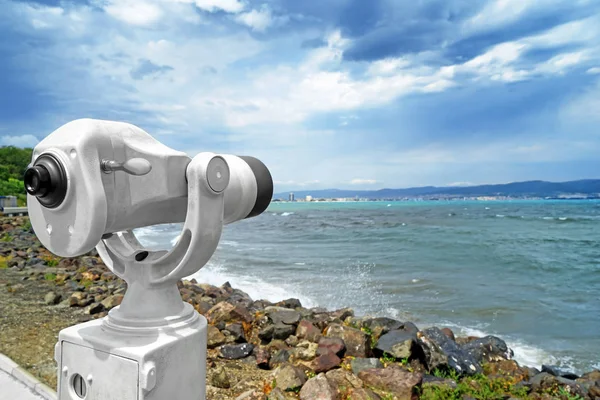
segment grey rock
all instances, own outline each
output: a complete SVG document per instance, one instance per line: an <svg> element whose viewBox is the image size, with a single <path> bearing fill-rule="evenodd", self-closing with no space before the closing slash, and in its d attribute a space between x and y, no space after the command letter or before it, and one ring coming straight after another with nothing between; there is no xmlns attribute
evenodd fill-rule
<svg viewBox="0 0 600 400"><path fill-rule="evenodd" d="M239 359L244 358L248 356L252 353L254 346L249 343L244 343L242 344L238 344L224 345L220 347L219 352L220 357L227 359Z"/></svg>
<svg viewBox="0 0 600 400"><path fill-rule="evenodd" d="M542 365L542 372L546 372L549 373L554 376L561 377L572 380L575 380L581 378L578 375L569 371L564 370L557 366L546 365Z"/></svg>
<svg viewBox="0 0 600 400"><path fill-rule="evenodd" d="M385 367L378 358L356 358L351 361L351 365L352 371L356 376L362 371L368 369L381 368Z"/></svg>
<svg viewBox="0 0 600 400"><path fill-rule="evenodd" d="M50 292L46 294L44 298L45 303L49 305L53 305L57 304L61 301L62 297L61 294L57 294L53 292Z"/></svg>
<svg viewBox="0 0 600 400"><path fill-rule="evenodd" d="M457 343L449 338L438 327L434 327L423 330L417 335L419 345L422 350L426 367L430 372L437 368L449 367L453 369L460 375L472 375L483 372L481 366L475 357L467 352L462 350Z"/></svg>
<svg viewBox="0 0 600 400"><path fill-rule="evenodd" d="M398 359L403 359L411 357L416 343L416 334L412 332L408 332L403 330L392 330L380 337L374 349L375 355L380 355L388 354L393 356Z"/></svg>
<svg viewBox="0 0 600 400"><path fill-rule="evenodd" d="M513 352L508 347L504 341L494 336L488 336L468 342L460 347L462 350L480 363L499 361L509 359L513 356Z"/></svg>
<svg viewBox="0 0 600 400"><path fill-rule="evenodd" d="M277 369L274 373L275 383L275 387L279 388L284 391L291 391L301 387L305 384L306 380L305 373L299 368L289 364L285 364L277 368Z"/></svg>

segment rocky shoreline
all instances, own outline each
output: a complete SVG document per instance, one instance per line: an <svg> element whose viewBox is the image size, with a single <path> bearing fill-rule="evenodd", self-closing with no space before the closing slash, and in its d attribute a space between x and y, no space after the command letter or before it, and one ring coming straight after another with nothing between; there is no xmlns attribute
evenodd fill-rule
<svg viewBox="0 0 600 400"><path fill-rule="evenodd" d="M179 288L183 299L208 319L207 399L301 399L305 400L364 399L503 399L518 398L541 399L600 399L600 371L596 370L579 376L552 366L543 366L542 371L518 364L504 341L496 337L455 337L451 329L434 327L421 330L410 321L356 316L350 308L332 311L320 308L307 309L296 299L286 299L276 303L254 299L226 283L221 288L192 281L180 281ZM95 252L76 258L58 258L43 248L33 233L26 217L0 219L0 352L5 353L51 387L56 387L56 366L52 357L59 329L91 319L103 317L122 300L127 285L107 269Z"/></svg>

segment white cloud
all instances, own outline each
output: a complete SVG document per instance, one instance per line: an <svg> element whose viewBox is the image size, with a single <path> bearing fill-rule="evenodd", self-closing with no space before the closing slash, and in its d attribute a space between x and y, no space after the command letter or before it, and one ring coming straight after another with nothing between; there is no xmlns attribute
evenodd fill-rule
<svg viewBox="0 0 600 400"><path fill-rule="evenodd" d="M109 4L104 7L105 12L114 18L131 25L140 26L146 26L151 25L160 19L163 14L162 10L156 4L141 0L112 0Z"/></svg>
<svg viewBox="0 0 600 400"><path fill-rule="evenodd" d="M34 147L39 143L39 139L32 135L26 134L27 135L15 136L0 136L0 145L6 146L27 147Z"/></svg>
<svg viewBox="0 0 600 400"><path fill-rule="evenodd" d="M271 12L268 7L262 7L260 11L256 10L252 10L249 12L243 13L236 16L236 21L251 28L251 29L255 31L263 32L271 25L273 21Z"/></svg>
<svg viewBox="0 0 600 400"><path fill-rule="evenodd" d="M356 179L352 179L349 183L352 185L371 185L379 183L377 180L372 179L368 179L354 178Z"/></svg>
<svg viewBox="0 0 600 400"><path fill-rule="evenodd" d="M245 4L241 1L237 0L195 0L195 5L199 8L209 12L224 11L230 13L239 13L245 8Z"/></svg>
<svg viewBox="0 0 600 400"><path fill-rule="evenodd" d="M600 67L591 67L593 68L589 68L586 72L588 74L600 74Z"/></svg>

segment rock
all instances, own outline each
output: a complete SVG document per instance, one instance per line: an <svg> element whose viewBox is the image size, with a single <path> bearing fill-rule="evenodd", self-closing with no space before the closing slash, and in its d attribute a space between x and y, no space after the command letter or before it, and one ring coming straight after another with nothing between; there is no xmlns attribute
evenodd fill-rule
<svg viewBox="0 0 600 400"><path fill-rule="evenodd" d="M252 353L254 346L249 343L245 343L241 344L224 345L220 347L219 352L220 357L227 359L239 359L244 358L248 356Z"/></svg>
<svg viewBox="0 0 600 400"><path fill-rule="evenodd" d="M338 356L333 353L327 353L317 357L309 363L309 367L316 373L325 372L337 367L341 364L341 360Z"/></svg>
<svg viewBox="0 0 600 400"><path fill-rule="evenodd" d="M325 373L326 377L338 398L346 398L347 395L350 389L363 387L363 382L356 376L350 372L343 369L335 369Z"/></svg>
<svg viewBox="0 0 600 400"><path fill-rule="evenodd" d="M44 264L44 260L41 259L36 257L33 257L26 261L26 266L33 266L37 264Z"/></svg>
<svg viewBox="0 0 600 400"><path fill-rule="evenodd" d="M104 311L104 306L100 303L94 303L90 305L84 310L85 315L86 314L93 315L101 312Z"/></svg>
<svg viewBox="0 0 600 400"><path fill-rule="evenodd" d="M428 371L430 372L438 368L442 368L449 367L453 369L459 374L471 375L482 372L482 368L475 358L470 354L462 350L457 343L448 338L438 327L432 327L417 333L418 343L422 350L424 363Z"/></svg>
<svg viewBox="0 0 600 400"><path fill-rule="evenodd" d="M379 400L382 398L370 389L359 388L357 389L352 389L348 392L348 396L345 400Z"/></svg>
<svg viewBox="0 0 600 400"><path fill-rule="evenodd" d="M214 306L207 312L206 316L210 323L215 324L219 322L246 322L248 323L252 321L252 317L246 308L240 305L235 306L229 303L225 302L219 302Z"/></svg>
<svg viewBox="0 0 600 400"><path fill-rule="evenodd" d="M215 348L223 344L227 341L225 337L218 328L212 325L208 325L207 330L207 347L210 349Z"/></svg>
<svg viewBox="0 0 600 400"><path fill-rule="evenodd" d="M246 341L244 332L243 327L241 324L237 323L232 323L234 324L227 324L225 328L226 332L228 332L235 342L241 343Z"/></svg>
<svg viewBox="0 0 600 400"><path fill-rule="evenodd" d="M304 385L306 381L306 377L304 372L299 368L289 364L284 364L277 369L274 373L275 383L275 387L279 388L284 391L291 391L296 390Z"/></svg>
<svg viewBox="0 0 600 400"><path fill-rule="evenodd" d="M374 349L374 354L381 356L387 353L388 354L393 356L398 359L403 359L411 357L416 343L416 334L412 332L408 332L403 330L392 330L380 337Z"/></svg>
<svg viewBox="0 0 600 400"><path fill-rule="evenodd" d="M442 328L441 330L447 337L453 341L457 340L456 339L455 336L453 332L450 328Z"/></svg>
<svg viewBox="0 0 600 400"><path fill-rule="evenodd" d="M286 340L289 336L293 335L296 330L296 328L292 325L288 325L281 323L274 325L273 330L272 338L275 339Z"/></svg>
<svg viewBox="0 0 600 400"><path fill-rule="evenodd" d="M383 369L372 369L364 370L359 373L359 378L363 381L365 385L381 390L389 392L399 399L412 399L415 392L415 388L420 387L423 378L422 374L409 372L396 368L387 368Z"/></svg>
<svg viewBox="0 0 600 400"><path fill-rule="evenodd" d="M83 292L78 291L74 292L73 292L69 298L69 305L72 306L77 306L79 302L85 299L87 295Z"/></svg>
<svg viewBox="0 0 600 400"><path fill-rule="evenodd" d="M429 387L433 387L449 389L457 389L457 382L451 379L446 379L429 375L423 375L422 387L424 388Z"/></svg>
<svg viewBox="0 0 600 400"><path fill-rule="evenodd" d="M252 389L245 392L238 396L235 400L276 400L281 399L285 400L287 398L283 397L282 398L271 396L267 397L262 391L254 389Z"/></svg>
<svg viewBox="0 0 600 400"><path fill-rule="evenodd" d="M368 336L363 332L357 329L337 324L330 324L324 333L328 337L336 337L342 339L346 347L346 355L357 357L367 357L369 352L368 341Z"/></svg>
<svg viewBox="0 0 600 400"><path fill-rule="evenodd" d="M290 298L279 302L275 304L277 306L292 309L294 309L302 307L300 300L294 298Z"/></svg>
<svg viewBox="0 0 600 400"><path fill-rule="evenodd" d="M333 353L339 357L343 357L346 350L345 342L341 339L336 337L324 337L319 340L317 350L317 355L321 355L329 353Z"/></svg>
<svg viewBox="0 0 600 400"><path fill-rule="evenodd" d="M310 321L306 320L301 320L298 325L296 331L296 336L300 339L305 339L314 342L318 342L322 335L320 330L313 325Z"/></svg>
<svg viewBox="0 0 600 400"><path fill-rule="evenodd" d="M546 365L542 365L542 372L545 372L549 373L554 376L561 377L572 380L575 380L581 377L571 372L564 370L557 366Z"/></svg>
<svg viewBox="0 0 600 400"><path fill-rule="evenodd" d="M210 381L212 385L218 388L227 389L231 387L231 382L228 373L224 367L218 367L213 373Z"/></svg>
<svg viewBox="0 0 600 400"><path fill-rule="evenodd" d="M258 332L258 336L264 343L271 341L273 338L274 333L275 329L274 325L268 325L264 327Z"/></svg>
<svg viewBox="0 0 600 400"><path fill-rule="evenodd" d="M269 392L267 400L287 400L291 398L291 397L286 396L282 390L277 387L272 390Z"/></svg>
<svg viewBox="0 0 600 400"><path fill-rule="evenodd" d="M306 341L299 342L295 350L295 354L298 359L302 360L309 361L313 359L317 356L318 346L316 343L310 342L305 340Z"/></svg>
<svg viewBox="0 0 600 400"><path fill-rule="evenodd" d="M284 349L280 349L273 355L271 357L269 361L269 365L271 369L278 365L288 362L288 361L290 357L290 353L288 350Z"/></svg>
<svg viewBox="0 0 600 400"><path fill-rule="evenodd" d="M487 336L482 338L471 341L461 346L461 349L468 354L479 363L484 363L509 359L513 356L513 352L509 349L504 341L494 336Z"/></svg>
<svg viewBox="0 0 600 400"><path fill-rule="evenodd" d="M513 385L519 382L529 380L530 376L530 372L528 368L522 367L519 366L516 361L512 360L501 360L503 361L494 362L487 364L486 369L487 374L490 379L508 378Z"/></svg>
<svg viewBox="0 0 600 400"><path fill-rule="evenodd" d="M285 339L285 343L289 346L292 347L296 347L299 342L299 341L297 337L298 336L292 335Z"/></svg>
<svg viewBox="0 0 600 400"><path fill-rule="evenodd" d="M94 300L95 299L87 297L89 298L84 298L84 299L79 301L77 304L78 307L86 307L94 302Z"/></svg>
<svg viewBox="0 0 600 400"><path fill-rule="evenodd" d="M57 294L53 292L50 292L46 294L44 298L45 303L49 305L53 305L57 304L61 301L62 297L60 294Z"/></svg>
<svg viewBox="0 0 600 400"><path fill-rule="evenodd" d="M542 393L552 391L556 391L559 387L571 394L576 396L580 396L585 399L588 391L579 383L575 381L560 377L557 377L546 372L542 372L530 379L529 383L531 386L531 390L535 392Z"/></svg>
<svg viewBox="0 0 600 400"><path fill-rule="evenodd" d="M404 326L402 322L390 318L384 317L379 317L375 318L370 318L363 321L362 326L368 329L375 334L377 331L378 335L377 336L384 334L392 330L397 330Z"/></svg>
<svg viewBox="0 0 600 400"><path fill-rule="evenodd" d="M362 371L367 369L382 368L385 367L378 358L354 358L351 362L352 371L356 376Z"/></svg>
<svg viewBox="0 0 600 400"><path fill-rule="evenodd" d="M280 307L270 306L265 309L266 314L271 321L275 325L281 324L290 325L296 325L299 323L301 316L299 312L285 308Z"/></svg>
<svg viewBox="0 0 600 400"><path fill-rule="evenodd" d="M115 307L121 304L122 301L124 296L122 295L111 295L107 297L102 301L102 304L106 310L110 310Z"/></svg>
<svg viewBox="0 0 600 400"><path fill-rule="evenodd" d="M328 380L324 374L320 374L308 380L304 385L300 391L299 396L301 400L336 400L336 392L334 388L330 385Z"/></svg>
<svg viewBox="0 0 600 400"><path fill-rule="evenodd" d="M253 353L256 358L256 364L258 368L263 369L269 369L270 353L263 347L255 347L254 351Z"/></svg>

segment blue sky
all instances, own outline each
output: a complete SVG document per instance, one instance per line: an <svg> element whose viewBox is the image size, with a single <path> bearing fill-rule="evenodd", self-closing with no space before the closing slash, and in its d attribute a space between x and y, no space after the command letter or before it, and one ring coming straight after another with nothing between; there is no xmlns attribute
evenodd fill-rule
<svg viewBox="0 0 600 400"><path fill-rule="evenodd" d="M596 0L437 0L433 1L367 0L172 0L2 1L0 5L0 145L33 146L43 137L70 120L84 117L125 121L140 126L166 145L193 155L203 151L251 155L261 158L271 168L278 191L308 188L370 188L493 183L537 179L557 181L600 177L600 3Z"/></svg>

